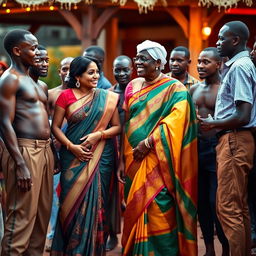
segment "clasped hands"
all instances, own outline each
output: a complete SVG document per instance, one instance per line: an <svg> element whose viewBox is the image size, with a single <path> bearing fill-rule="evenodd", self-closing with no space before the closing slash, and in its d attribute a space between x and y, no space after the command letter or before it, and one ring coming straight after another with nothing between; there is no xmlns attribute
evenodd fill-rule
<svg viewBox="0 0 256 256"><path fill-rule="evenodd" d="M83 142L80 144L71 144L69 148L72 153L76 156L78 160L82 162L89 161L93 156L94 147L101 138L101 133L102 132L98 131L89 134L79 139Z"/></svg>

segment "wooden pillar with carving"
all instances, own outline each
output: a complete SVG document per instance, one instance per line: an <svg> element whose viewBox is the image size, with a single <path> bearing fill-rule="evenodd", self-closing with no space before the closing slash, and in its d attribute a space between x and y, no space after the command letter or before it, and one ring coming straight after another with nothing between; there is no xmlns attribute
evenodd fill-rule
<svg viewBox="0 0 256 256"><path fill-rule="evenodd" d="M198 56L202 49L203 45L202 30L202 26L203 8L196 6L192 6L191 4L190 9L189 30L188 46L190 51L191 60L192 62L190 66L190 74L193 76L198 77L197 66L197 62Z"/></svg>

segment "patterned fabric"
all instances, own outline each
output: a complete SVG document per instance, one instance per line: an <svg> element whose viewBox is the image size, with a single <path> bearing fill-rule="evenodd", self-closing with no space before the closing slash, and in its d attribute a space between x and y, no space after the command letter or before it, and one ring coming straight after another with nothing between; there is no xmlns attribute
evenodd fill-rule
<svg viewBox="0 0 256 256"><path fill-rule="evenodd" d="M183 84L185 85L185 86L188 90L190 89L192 85L199 83L201 82L192 76L187 72L187 77ZM167 73L166 75L172 77L172 73L170 72L171 73Z"/></svg>
<svg viewBox="0 0 256 256"><path fill-rule="evenodd" d="M62 146L60 153L61 167L61 175L60 182L61 186L60 203L60 208L53 242L51 255L81 255L86 256L99 255L105 255L105 249L106 229L104 225L106 221L106 210L109 199L108 199L111 176L114 168L113 163L114 154L112 140L101 140L93 149L94 152L93 157L89 162L79 162L72 153ZM68 126L65 134L70 141L75 144L81 144L80 138L88 134L98 130L105 130L110 121L118 101L118 95L103 89L96 89L94 96L85 96L69 106L66 110L66 114Z"/></svg>
<svg viewBox="0 0 256 256"><path fill-rule="evenodd" d="M160 81L142 88L144 78L138 78L132 81L127 87L124 107L129 113L129 119L126 124L125 148L124 152L126 163L125 170L127 175L125 189L127 207L124 216L124 228L122 240L123 250L123 255L166 255L197 256L197 250L196 218L197 184L197 142L197 124L195 110L189 93L180 82L165 75ZM134 161L132 150L141 141L150 135L154 138L154 149L140 162Z"/></svg>

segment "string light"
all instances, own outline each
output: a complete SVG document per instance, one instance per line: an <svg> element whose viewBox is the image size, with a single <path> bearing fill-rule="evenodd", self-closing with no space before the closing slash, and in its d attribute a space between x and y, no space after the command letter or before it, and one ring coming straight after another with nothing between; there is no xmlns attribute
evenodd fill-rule
<svg viewBox="0 0 256 256"><path fill-rule="evenodd" d="M54 10L54 6L50 6L49 8L52 12Z"/></svg>
<svg viewBox="0 0 256 256"><path fill-rule="evenodd" d="M32 9L29 7L27 7L26 10L28 12Z"/></svg>
<svg viewBox="0 0 256 256"><path fill-rule="evenodd" d="M207 26L206 26L202 28L202 32L204 36L209 36L211 33L211 27Z"/></svg>
<svg viewBox="0 0 256 256"><path fill-rule="evenodd" d="M2 7L6 7L7 5L8 4L4 3L3 2Z"/></svg>
<svg viewBox="0 0 256 256"><path fill-rule="evenodd" d="M10 13L12 11L10 9L6 9L6 13Z"/></svg>

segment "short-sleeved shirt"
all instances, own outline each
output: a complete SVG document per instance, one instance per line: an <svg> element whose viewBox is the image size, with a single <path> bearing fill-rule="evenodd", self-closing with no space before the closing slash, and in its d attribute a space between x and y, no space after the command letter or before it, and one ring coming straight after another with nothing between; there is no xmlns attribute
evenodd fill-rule
<svg viewBox="0 0 256 256"><path fill-rule="evenodd" d="M256 127L256 70L254 65L249 56L248 51L242 51L234 56L234 57L225 63L223 68L222 75L222 81L218 91L215 108L215 119L218 120L227 118L234 114L236 110L236 103L239 101L250 103L252 106L250 123L243 127Z"/></svg>

